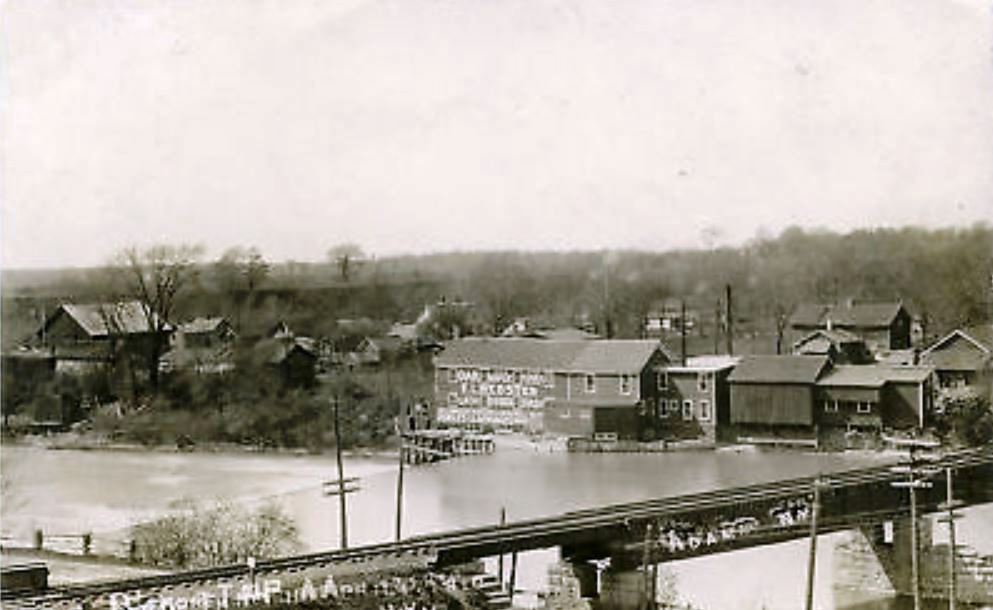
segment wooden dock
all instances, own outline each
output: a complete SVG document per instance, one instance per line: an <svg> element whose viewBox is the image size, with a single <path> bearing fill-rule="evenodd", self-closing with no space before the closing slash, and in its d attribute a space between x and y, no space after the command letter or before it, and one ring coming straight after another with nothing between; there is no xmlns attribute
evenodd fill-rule
<svg viewBox="0 0 993 610"><path fill-rule="evenodd" d="M408 464L415 464L439 461L464 456L494 453L495 445L493 437L489 435L474 434L459 430L423 430L404 432L402 436L404 459Z"/></svg>

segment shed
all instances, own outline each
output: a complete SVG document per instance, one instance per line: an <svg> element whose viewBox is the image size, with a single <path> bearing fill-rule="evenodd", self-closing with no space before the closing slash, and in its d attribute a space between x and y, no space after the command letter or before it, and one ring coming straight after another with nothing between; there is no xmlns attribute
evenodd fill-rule
<svg viewBox="0 0 993 610"><path fill-rule="evenodd" d="M744 424L810 426L814 424L815 384L828 368L830 360L825 356L745 356L728 377L731 390L731 423Z"/></svg>

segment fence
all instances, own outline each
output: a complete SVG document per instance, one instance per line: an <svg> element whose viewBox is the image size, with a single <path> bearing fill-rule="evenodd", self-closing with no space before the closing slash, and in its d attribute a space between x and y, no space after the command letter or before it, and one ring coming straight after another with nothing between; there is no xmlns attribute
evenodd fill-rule
<svg viewBox="0 0 993 610"><path fill-rule="evenodd" d="M114 538L106 536L95 536L91 533L75 534L66 534L46 533L41 529L35 529L30 539L20 538L12 536L0 536L0 546L6 549L15 549L45 551L67 555L101 557L109 557L134 561L136 556L136 547L133 539L123 538Z"/></svg>

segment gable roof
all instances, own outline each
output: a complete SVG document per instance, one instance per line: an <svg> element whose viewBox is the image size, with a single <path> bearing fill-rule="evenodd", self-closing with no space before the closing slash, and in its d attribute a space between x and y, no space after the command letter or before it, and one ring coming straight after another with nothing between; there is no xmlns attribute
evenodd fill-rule
<svg viewBox="0 0 993 610"><path fill-rule="evenodd" d="M178 329L185 334L200 334L214 332L223 325L227 324L226 318L221 317L197 317L190 321L178 325Z"/></svg>
<svg viewBox="0 0 993 610"><path fill-rule="evenodd" d="M818 386L836 387L840 386L851 387L859 387L880 388L887 383L920 383L926 380L934 371L932 367L914 366L858 365L838 365L830 370L817 382Z"/></svg>
<svg viewBox="0 0 993 610"><path fill-rule="evenodd" d="M47 319L43 328L48 329L58 316L63 315L69 316L82 330L92 338L100 338L115 335L140 334L154 332L155 329L150 327L146 306L138 300L115 303L79 304L63 304ZM152 320L158 325L158 316L152 313Z"/></svg>
<svg viewBox="0 0 993 610"><path fill-rule="evenodd" d="M839 345L845 343L853 343L862 342L862 339L857 335L843 329L834 328L830 329L818 329L811 332L794 343L794 347L798 347L818 338L822 338L834 345Z"/></svg>
<svg viewBox="0 0 993 610"><path fill-rule="evenodd" d="M855 302L836 305L812 304L802 304L797 307L790 319L790 325L794 327L810 327L827 326L829 320L835 326L862 328L880 328L889 326L904 308L902 302L860 303Z"/></svg>
<svg viewBox="0 0 993 610"><path fill-rule="evenodd" d="M956 329L927 348L923 350L920 357L922 361L941 369L950 370L976 370L993 359L993 325L971 327L966 329ZM970 351L945 349L960 341L970 348Z"/></svg>
<svg viewBox="0 0 993 610"><path fill-rule="evenodd" d="M648 340L601 340L557 341L545 339L511 338L466 338L446 343L445 350L436 357L436 366L482 366L544 370L561 372L616 373L635 373L640 371L658 350L669 356L660 342Z"/></svg>
<svg viewBox="0 0 993 610"><path fill-rule="evenodd" d="M828 356L782 355L773 356L765 355L759 356L744 356L729 376L729 381L744 383L788 383L813 384L819 379L828 365L829 361Z"/></svg>
<svg viewBox="0 0 993 610"><path fill-rule="evenodd" d="M300 353L313 359L317 359L312 340L305 338L297 338L290 340L270 338L259 341L253 348L253 353L257 362L272 364L280 364L293 353Z"/></svg>

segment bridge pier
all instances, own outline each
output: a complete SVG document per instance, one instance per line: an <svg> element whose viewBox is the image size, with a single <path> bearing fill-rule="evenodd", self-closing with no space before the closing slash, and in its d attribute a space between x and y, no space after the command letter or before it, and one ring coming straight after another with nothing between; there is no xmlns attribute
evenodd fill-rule
<svg viewBox="0 0 993 610"><path fill-rule="evenodd" d="M848 588L897 594L909 597L913 595L911 560L912 549L909 517L889 522L861 528L852 533L852 537L836 546L836 584ZM921 596L926 599L948 599L948 553L952 552L948 544L933 544L933 518L926 516L919 519L918 534ZM993 557L980 557L959 546L956 550L957 600L981 605L993 603Z"/></svg>
<svg viewBox="0 0 993 610"><path fill-rule="evenodd" d="M612 565L601 569L592 561L570 558L559 561L548 569L548 593L545 598L544 610L645 610L651 588L651 579L655 576L651 566L638 566L626 564Z"/></svg>

